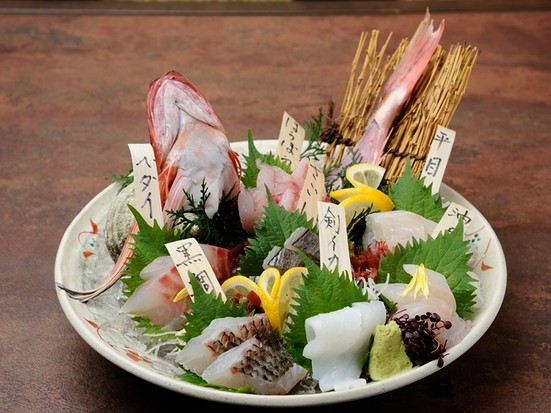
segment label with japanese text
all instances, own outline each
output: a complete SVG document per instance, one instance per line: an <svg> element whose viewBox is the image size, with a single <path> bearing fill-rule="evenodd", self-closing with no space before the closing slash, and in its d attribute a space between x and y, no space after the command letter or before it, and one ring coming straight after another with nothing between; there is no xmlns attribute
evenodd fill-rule
<svg viewBox="0 0 551 413"><path fill-rule="evenodd" d="M134 180L134 192L136 203L136 208L147 223L152 227L154 220L163 227L163 214L161 202L156 162L151 144L129 144L132 160Z"/></svg>
<svg viewBox="0 0 551 413"><path fill-rule="evenodd" d="M297 210L305 213L308 219L317 220L318 206L318 202L326 198L325 183L325 177L323 173L319 168L315 166L313 161L310 161L306 177L297 206Z"/></svg>
<svg viewBox="0 0 551 413"><path fill-rule="evenodd" d="M432 142L421 174L421 178L424 178L424 184L428 187L431 183L432 185L431 193L436 194L439 190L455 139L455 131L439 125Z"/></svg>
<svg viewBox="0 0 551 413"><path fill-rule="evenodd" d="M211 266L208 260L196 239L189 238L165 244L185 286L191 299L194 299L193 289L190 283L190 274L192 274L206 293L214 293L214 297L220 295L225 301L225 295Z"/></svg>
<svg viewBox="0 0 551 413"><path fill-rule="evenodd" d="M433 231L432 236L435 237L439 234L445 231L452 232L458 224L460 217L463 221L464 229L464 239L469 241L471 249L475 255L475 260L473 267L483 271L491 267L483 261L492 241L487 232L488 224L479 218L480 214L476 214L470 209L452 201L447 207L444 215Z"/></svg>
<svg viewBox="0 0 551 413"><path fill-rule="evenodd" d="M277 156L290 162L291 169L294 169L300 158L300 155L305 137L305 129L286 112L284 112L277 145Z"/></svg>
<svg viewBox="0 0 551 413"><path fill-rule="evenodd" d="M320 243L320 264L326 266L332 270L336 269L341 273L345 272L352 279L352 273L348 245L348 241L346 225L346 220L344 208L336 204L324 202L318 202L318 224Z"/></svg>

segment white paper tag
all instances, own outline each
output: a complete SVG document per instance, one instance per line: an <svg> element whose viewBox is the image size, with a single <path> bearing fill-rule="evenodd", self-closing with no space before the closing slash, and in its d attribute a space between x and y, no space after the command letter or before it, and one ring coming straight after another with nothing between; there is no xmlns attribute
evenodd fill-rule
<svg viewBox="0 0 551 413"><path fill-rule="evenodd" d="M136 208L147 223L152 227L154 220L162 227L164 223L160 194L156 162L151 144L129 144L132 160L134 180L134 192L136 203Z"/></svg>
<svg viewBox="0 0 551 413"><path fill-rule="evenodd" d="M277 148L277 155L281 158L289 161L292 170L300 160L300 155L305 137L305 131L303 127L286 112L284 113L280 130Z"/></svg>
<svg viewBox="0 0 551 413"><path fill-rule="evenodd" d="M217 279L216 275L196 239L189 238L165 244L185 286L191 299L194 299L193 289L190 283L189 273L191 272L206 293L214 293L215 297L219 295L225 300L226 298Z"/></svg>
<svg viewBox="0 0 551 413"><path fill-rule="evenodd" d="M318 206L318 202L326 198L325 183L325 177L322 171L314 165L314 161L309 161L308 170L298 203L297 204L297 210L305 213L308 219L317 220Z"/></svg>
<svg viewBox="0 0 551 413"><path fill-rule="evenodd" d="M324 202L318 202L318 224L320 243L320 263L326 266L331 270L338 269L339 273L345 272L351 280L352 276L350 257L348 246L348 241L346 225L346 220L344 208L336 204Z"/></svg>
<svg viewBox="0 0 551 413"><path fill-rule="evenodd" d="M464 229L470 224L473 213L467 208L452 201L448 206L443 216L434 229L432 235L434 237L443 232L452 232L458 224L460 218L463 217Z"/></svg>
<svg viewBox="0 0 551 413"><path fill-rule="evenodd" d="M436 194L439 190L451 152L455 138L455 131L439 125L432 142L421 174L421 178L424 178L424 183L427 187L432 183L432 194Z"/></svg>

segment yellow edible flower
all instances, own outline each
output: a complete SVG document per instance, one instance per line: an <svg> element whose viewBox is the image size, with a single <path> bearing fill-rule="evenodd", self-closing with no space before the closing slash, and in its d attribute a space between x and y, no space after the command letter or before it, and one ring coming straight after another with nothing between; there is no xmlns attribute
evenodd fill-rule
<svg viewBox="0 0 551 413"><path fill-rule="evenodd" d="M429 294L428 281L428 277L425 268L424 264L421 263L409 283L401 294L401 296L406 296L415 286L414 293L414 299L416 299L417 293L421 290L426 300Z"/></svg>

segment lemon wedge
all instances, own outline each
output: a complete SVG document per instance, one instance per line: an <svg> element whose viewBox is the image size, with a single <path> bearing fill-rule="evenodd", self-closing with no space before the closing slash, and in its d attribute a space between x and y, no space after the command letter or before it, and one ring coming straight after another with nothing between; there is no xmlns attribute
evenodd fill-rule
<svg viewBox="0 0 551 413"><path fill-rule="evenodd" d="M350 197L367 194L373 188L366 186L360 186L362 187L357 187L340 189L334 190L329 193L330 197L334 199L339 202L341 202Z"/></svg>
<svg viewBox="0 0 551 413"><path fill-rule="evenodd" d="M365 210L371 209L372 212L383 211L391 211L394 207L394 203L386 194L374 188L369 187L365 187L365 189L370 189L359 195L350 196L339 203L344 209L347 222L348 224L354 216L356 216Z"/></svg>
<svg viewBox="0 0 551 413"><path fill-rule="evenodd" d="M372 163L359 163L351 166L346 170L346 179L355 187L370 186L368 187L378 188L381 183L385 173L385 168Z"/></svg>
<svg viewBox="0 0 551 413"><path fill-rule="evenodd" d="M242 297L246 297L252 290L259 296L259 288L257 284L249 278L241 275L236 275L229 278L222 283L221 287L227 299L229 300L233 299L237 296Z"/></svg>
<svg viewBox="0 0 551 413"><path fill-rule="evenodd" d="M247 277L239 275L234 276L226 280L221 287L227 299L232 299L239 295L245 297L252 291L256 293L260 299L262 307L271 325L281 335L285 326L285 321L291 309L291 303L296 294L294 290L302 281L303 274L307 271L305 267L293 267L288 270L281 276L279 271L275 268L267 268L261 275L256 283Z"/></svg>
<svg viewBox="0 0 551 413"><path fill-rule="evenodd" d="M281 278L278 299L278 309L279 329L280 333L284 332L286 325L286 320L289 314L292 310L291 304L297 295L295 289L303 283L303 276L306 272L306 268L302 267L294 267L287 270Z"/></svg>

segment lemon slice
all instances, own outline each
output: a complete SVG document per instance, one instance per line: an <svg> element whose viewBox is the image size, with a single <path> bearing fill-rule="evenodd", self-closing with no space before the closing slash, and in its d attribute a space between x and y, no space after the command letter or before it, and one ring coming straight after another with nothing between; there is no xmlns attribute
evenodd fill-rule
<svg viewBox="0 0 551 413"><path fill-rule="evenodd" d="M279 271L275 268L269 268L264 270L257 282L258 286L262 292L269 296L274 296L279 288L280 279L280 275Z"/></svg>
<svg viewBox="0 0 551 413"><path fill-rule="evenodd" d="M375 188L378 188L381 183L385 173L385 168L372 163L359 163L351 166L346 170L346 179L355 187L367 186Z"/></svg>
<svg viewBox="0 0 551 413"><path fill-rule="evenodd" d="M366 194L366 191L369 191L370 187L364 186L348 188L334 190L329 193L330 197L334 199L339 202L341 202L348 198L353 196L364 195Z"/></svg>
<svg viewBox="0 0 551 413"><path fill-rule="evenodd" d="M280 333L283 333L286 326L286 320L289 313L292 310L291 305L294 299L297 295L294 290L303 283L303 276L306 272L306 268L302 267L294 267L287 270L281 278L280 283L280 287L278 297L278 307L279 329Z"/></svg>
<svg viewBox="0 0 551 413"><path fill-rule="evenodd" d="M237 275L227 279L227 280L222 283L221 287L227 299L230 300L234 298L239 295L245 297L253 290L259 296L259 288L257 284L249 278L241 275Z"/></svg>
<svg viewBox="0 0 551 413"><path fill-rule="evenodd" d="M394 208L394 204L388 196L375 188L367 187L364 189L369 189L372 191L366 191L362 194L349 197L343 200L340 204L344 209L347 223L351 221L353 217L358 215L363 211L369 209L373 212L378 211L389 211Z"/></svg>

